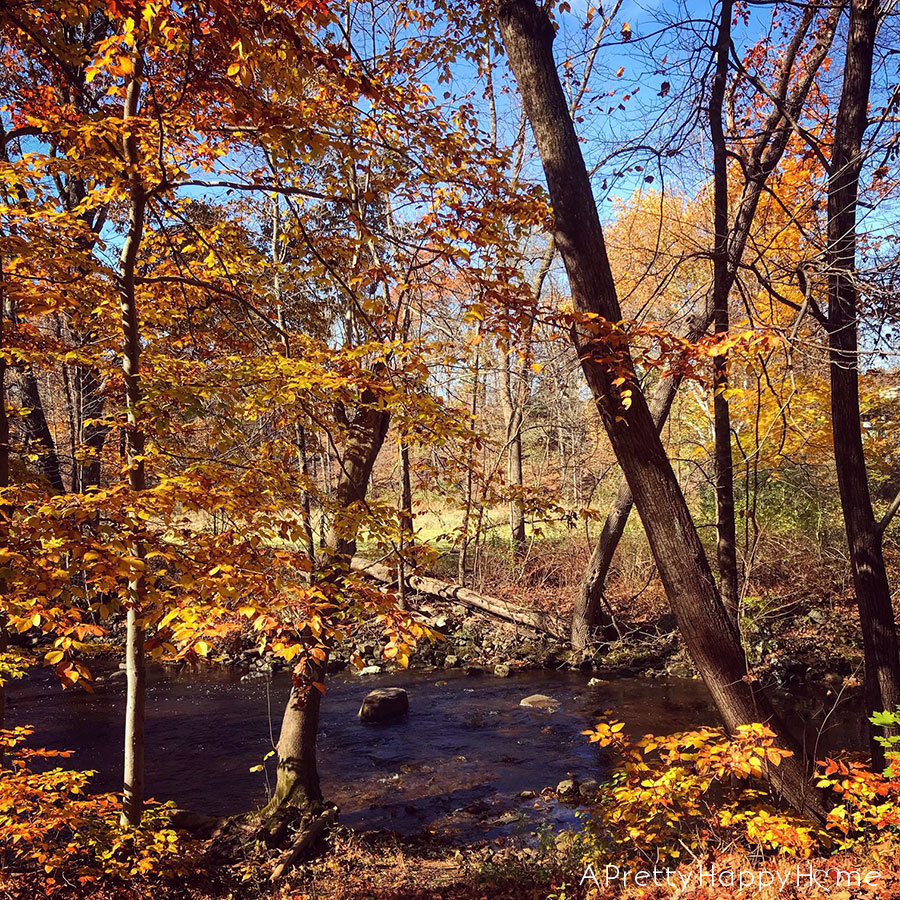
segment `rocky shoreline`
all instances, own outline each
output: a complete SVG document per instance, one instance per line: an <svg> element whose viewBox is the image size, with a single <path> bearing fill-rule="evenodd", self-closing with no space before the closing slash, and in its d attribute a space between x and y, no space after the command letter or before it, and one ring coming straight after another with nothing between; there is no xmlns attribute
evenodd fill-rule
<svg viewBox="0 0 900 900"><path fill-rule="evenodd" d="M412 604L427 624L441 636L437 641L421 643L410 656L409 669L462 669L473 675L486 674L505 678L520 672L551 669L590 672L603 679L635 677L699 677L680 641L675 616L666 612L655 621L631 627L624 638L591 651L573 651L565 640L491 618L459 604L412 598ZM771 648L754 668L757 677L774 686L783 687L799 684L838 684L853 673L850 660L835 656L813 666L779 648ZM351 658L357 655L364 665L358 674L365 676L396 670L396 664L384 657L385 637L374 627L362 628L333 652L328 667L329 675L351 668ZM222 662L245 671L244 677L255 678L285 669L286 663L268 654L262 656L252 647L222 652Z"/></svg>

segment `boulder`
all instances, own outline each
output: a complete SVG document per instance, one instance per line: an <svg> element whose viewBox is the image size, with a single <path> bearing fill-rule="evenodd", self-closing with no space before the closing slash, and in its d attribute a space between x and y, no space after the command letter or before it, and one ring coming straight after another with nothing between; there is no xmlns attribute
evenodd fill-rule
<svg viewBox="0 0 900 900"><path fill-rule="evenodd" d="M505 678L511 676L511 668L508 664L503 663L497 664L494 668L494 675L498 677Z"/></svg>
<svg viewBox="0 0 900 900"><path fill-rule="evenodd" d="M556 789L556 793L559 800L563 802L573 801L577 799L579 794L578 784L576 780L570 778L559 782Z"/></svg>
<svg viewBox="0 0 900 900"><path fill-rule="evenodd" d="M599 789L599 783L595 778L589 777L580 780L578 786L580 795L582 800L589 802L596 800Z"/></svg>
<svg viewBox="0 0 900 900"><path fill-rule="evenodd" d="M407 691L401 688L391 687L378 689L370 692L364 699L360 708L358 715L362 722L378 724L393 721L406 715L409 710L409 703Z"/></svg>
<svg viewBox="0 0 900 900"><path fill-rule="evenodd" d="M520 706L533 709L543 710L551 713L559 710L561 703L557 700L548 696L540 694L535 694L527 697L520 701Z"/></svg>

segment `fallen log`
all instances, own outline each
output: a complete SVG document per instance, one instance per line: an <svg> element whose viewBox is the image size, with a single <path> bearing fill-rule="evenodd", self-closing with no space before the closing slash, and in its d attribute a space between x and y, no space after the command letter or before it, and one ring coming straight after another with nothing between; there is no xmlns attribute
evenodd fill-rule
<svg viewBox="0 0 900 900"><path fill-rule="evenodd" d="M427 576L411 575L406 578L406 585L416 592L461 604L519 626L560 638L566 635L568 628L567 623L558 615L521 607L504 600L483 595L464 587ZM352 561L353 570L382 583L395 584L398 576L388 566L355 556Z"/></svg>

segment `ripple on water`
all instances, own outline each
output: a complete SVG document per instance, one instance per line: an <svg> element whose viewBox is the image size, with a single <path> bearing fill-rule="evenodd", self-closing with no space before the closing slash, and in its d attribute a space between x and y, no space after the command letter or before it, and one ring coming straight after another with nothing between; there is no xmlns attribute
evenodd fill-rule
<svg viewBox="0 0 900 900"><path fill-rule="evenodd" d="M590 688L587 674L551 671L522 673L512 678L468 677L464 673L412 671L365 677L339 676L331 679L322 705L318 760L325 794L340 805L342 822L358 828L387 828L410 834L426 828L460 841L525 831L547 822L560 829L576 825L573 811L539 799L524 802L516 796L523 791L539 791L571 775L603 775L604 752L586 741L581 732L606 710L625 720L631 733L682 729L717 721L701 682L687 679L624 679ZM147 683L147 788L150 796L216 815L240 812L264 801L265 777L248 769L262 762L277 734L290 683L287 675L242 681L232 672L173 673L153 668ZM10 723L34 725L40 746L76 750L71 766L98 769L97 789L117 790L121 770L124 686L119 680L99 686L96 695L59 690L46 670L11 688ZM410 693L410 714L405 720L385 726L362 725L356 715L363 697L375 687L402 686ZM520 699L537 692L556 698L562 705L557 713L519 707ZM853 740L840 732L830 738L832 747ZM273 760L268 761L270 783L274 778Z"/></svg>

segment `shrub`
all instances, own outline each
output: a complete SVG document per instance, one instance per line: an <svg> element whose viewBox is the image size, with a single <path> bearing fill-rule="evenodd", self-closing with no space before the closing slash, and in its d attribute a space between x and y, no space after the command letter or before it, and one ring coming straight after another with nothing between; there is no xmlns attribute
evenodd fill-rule
<svg viewBox="0 0 900 900"><path fill-rule="evenodd" d="M186 874L195 858L197 845L168 825L169 808L150 803L139 828L119 828L121 805L117 795L108 793L88 794L87 787L94 772L55 768L35 772L32 761L69 757L72 752L29 748L24 745L34 730L29 726L0 731L0 749L6 756L6 769L0 778L0 832L4 839L0 852L1 869L8 875L40 876L48 894L61 885L62 872L77 873L77 881L84 885L108 879L149 881L163 875Z"/></svg>
<svg viewBox="0 0 900 900"><path fill-rule="evenodd" d="M590 741L613 749L620 759L609 781L603 786L589 815L592 852L616 864L677 864L714 851L725 852L736 848L760 855L776 854L806 858L818 850L845 850L886 837L900 835L900 738L882 738L890 762L884 773L874 772L861 761L826 759L818 764L817 787L829 790L833 803L823 828L773 805L761 782L769 766L777 766L791 752L775 746L773 732L763 724L742 725L732 737L719 728L706 728L665 736L646 735L637 741L627 737L621 721L609 720L585 732ZM871 722L879 726L900 724L900 710L874 715Z"/></svg>

